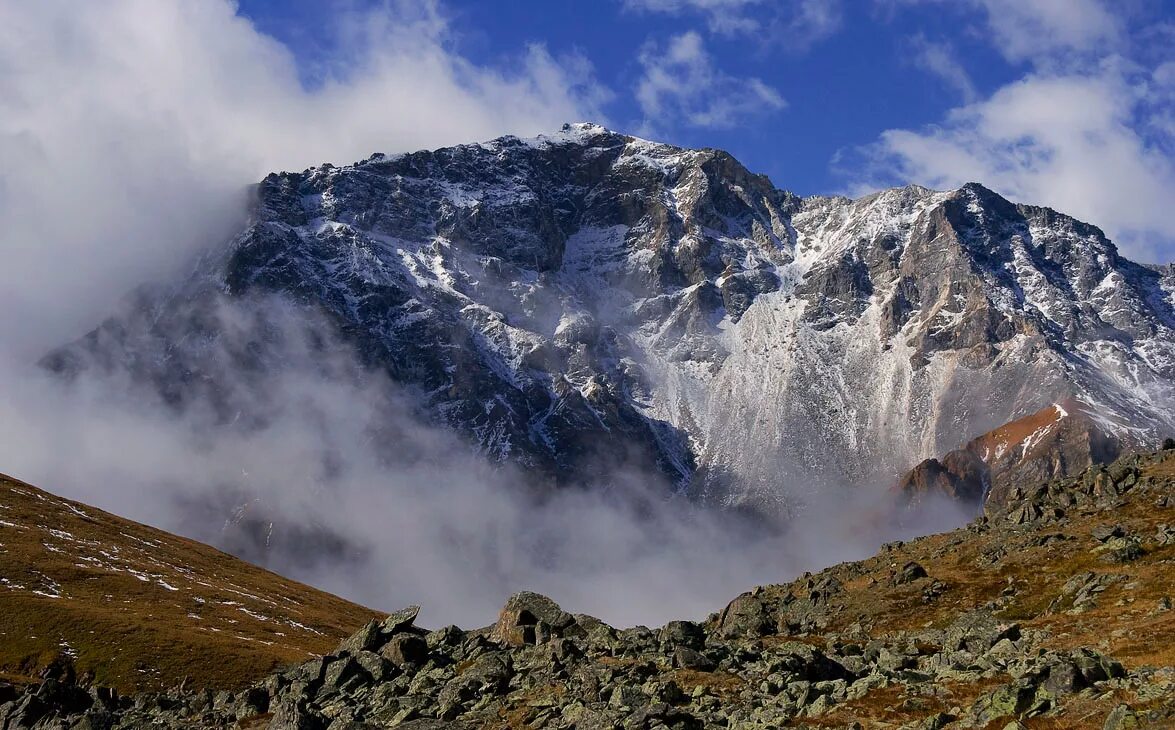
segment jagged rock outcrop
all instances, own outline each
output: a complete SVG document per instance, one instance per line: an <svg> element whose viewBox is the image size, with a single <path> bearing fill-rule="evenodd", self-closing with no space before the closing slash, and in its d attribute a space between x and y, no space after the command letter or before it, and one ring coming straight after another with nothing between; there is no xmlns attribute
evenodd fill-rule
<svg viewBox="0 0 1175 730"><path fill-rule="evenodd" d="M717 503L787 511L827 486L889 483L912 466L993 428L1073 398L1089 407L1112 437L1147 444L1175 429L1173 271L1128 262L1097 228L1044 208L1014 204L975 183L943 193L912 186L860 198L797 197L752 174L725 152L660 145L590 125L574 125L534 141L515 138L270 175L258 187L253 221L226 249L211 251L188 281L146 292L88 337L45 358L46 366L65 373L122 373L159 391L176 407L209 402L232 423L265 422L241 412L270 370L283 366L282 340L266 317L248 314L252 300L277 295L313 312L360 354L362 362L419 394L421 415L452 427L490 459L514 461L559 483L608 482L610 467L649 464L674 487Z"/></svg>
<svg viewBox="0 0 1175 730"><path fill-rule="evenodd" d="M962 448L950 452L940 459L928 459L919 464L898 483L898 489L910 503L917 503L927 494L937 494L977 506L986 502L998 507L1009 504L1011 490L1081 473L1094 464L1111 462L1121 454L1141 450L1140 435L1136 429L1116 430L1085 403L1069 400L1048 407L974 438Z"/></svg>

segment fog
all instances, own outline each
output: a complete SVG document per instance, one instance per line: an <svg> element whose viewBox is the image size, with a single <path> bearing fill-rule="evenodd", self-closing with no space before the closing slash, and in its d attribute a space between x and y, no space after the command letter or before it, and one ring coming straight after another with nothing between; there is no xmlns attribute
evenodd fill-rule
<svg viewBox="0 0 1175 730"><path fill-rule="evenodd" d="M48 489L153 525L223 546L280 572L370 606L390 610L409 603L422 603L426 623L489 624L510 593L527 588L550 595L570 610L589 613L619 625L657 625L673 618L702 618L745 589L872 553L881 542L963 522L964 515L945 504L899 526L889 494L879 491L809 495L802 519L774 526L676 499L658 474L634 464L602 475L587 489L553 490L532 473L484 461L452 431L428 424L415 394L360 366L344 343L322 338L327 326L304 308L275 298L221 301L222 339L206 357L220 396L239 410L228 420L199 401L179 411L162 401L152 388L123 377L87 371L68 384L40 369L6 363L3 374L7 387L1 397L0 460L6 470ZM238 338L252 338L259 311L278 349L261 357L283 364L259 379L228 366Z"/></svg>
<svg viewBox="0 0 1175 730"><path fill-rule="evenodd" d="M870 553L885 540L957 524L966 518L948 506L928 511L921 522L897 526L884 490L811 497L801 520L771 526L690 505L638 463L600 475L593 489L552 491L524 470L482 461L459 436L422 416L418 395L360 367L343 342L321 347L324 326L311 312L278 299L219 302L224 347L250 335L249 321L260 312L283 333L279 368L260 377L222 368L217 385L239 409L236 418L198 400L178 410L149 387L119 374L88 371L68 382L36 366L42 355L95 327L139 283L182 277L202 249L220 246L246 220L249 186L270 171L397 151L552 129L568 119L595 118L606 94L580 58L554 58L542 47L521 48L509 70L476 66L456 52L436 4L404 0L365 14L343 14L332 31L346 38L352 54L313 88L301 83L290 51L236 15L231 2L154 0L84 3L50 1L0 4L0 251L6 276L0 308L0 471L127 517L226 547L292 576L378 609L422 603L425 623L488 624L509 594L524 588L549 594L572 611L592 613L620 626L706 616L744 589ZM251 526L275 524L268 549Z"/></svg>

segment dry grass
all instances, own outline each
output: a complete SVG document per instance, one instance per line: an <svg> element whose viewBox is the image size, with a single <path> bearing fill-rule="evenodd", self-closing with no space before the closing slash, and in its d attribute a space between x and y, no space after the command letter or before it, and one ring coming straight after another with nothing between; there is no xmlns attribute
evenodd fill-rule
<svg viewBox="0 0 1175 730"><path fill-rule="evenodd" d="M259 678L276 666L330 651L338 642L375 616L375 612L253 566L208 546L129 521L85 505L65 500L0 474L0 670L13 678L30 677L52 662L70 658L79 674L91 674L96 682L123 690L168 688L187 679L192 686L236 688Z"/></svg>

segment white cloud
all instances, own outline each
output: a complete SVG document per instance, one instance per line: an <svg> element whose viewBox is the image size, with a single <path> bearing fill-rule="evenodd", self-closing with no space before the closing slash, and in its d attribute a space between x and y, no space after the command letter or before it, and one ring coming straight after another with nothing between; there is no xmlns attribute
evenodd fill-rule
<svg viewBox="0 0 1175 730"><path fill-rule="evenodd" d="M643 114L645 129L655 130L680 124L709 128L730 128L746 117L783 108L786 104L780 93L757 78L737 79L716 69L700 35L694 31L673 37L664 45L653 42L646 44L638 57L643 73L636 90L636 98Z"/></svg>
<svg viewBox="0 0 1175 730"><path fill-rule="evenodd" d="M476 66L451 49L445 20L428 0L393 1L376 12L345 14L338 28L350 53L311 91L301 86L291 51L237 15L230 0L121 0L93 4L46 0L33 3L0 3L0 244L7 277L0 299L0 348L19 348L29 358L93 325L94 312L108 311L113 296L185 259L186 253L229 233L241 216L242 189L273 169L297 169L324 161L350 161L378 151L406 150L552 128L565 121L597 116L606 93L595 84L583 58L555 59L540 45L520 51L521 61L508 71Z"/></svg>
<svg viewBox="0 0 1175 730"><path fill-rule="evenodd" d="M965 102L970 103L976 99L976 91L969 75L957 59L953 48L949 43L929 40L926 36L921 34L914 37L911 42L914 63L919 67L939 77L946 85L959 92Z"/></svg>
<svg viewBox="0 0 1175 730"><path fill-rule="evenodd" d="M951 10L976 10L983 13L987 25L981 32L1003 56L1013 62L1029 61L1050 64L1059 59L1068 59L1085 54L1103 55L1124 40L1126 31L1120 14L1128 10L1125 3L1118 3L1113 10L1102 0L953 0L874 0L874 5L892 19L894 12L903 7L934 5Z"/></svg>
<svg viewBox="0 0 1175 730"><path fill-rule="evenodd" d="M730 34L755 31L760 27L759 20L746 12L753 7L760 5L763 0L624 0L624 6L630 10L678 15L691 12L704 15L710 30L715 33Z"/></svg>
<svg viewBox="0 0 1175 730"><path fill-rule="evenodd" d="M1123 28L1118 16L1099 0L975 0L985 9L995 45L1010 60L1016 61L1042 58L1057 53L1103 52L1122 38Z"/></svg>
<svg viewBox="0 0 1175 730"><path fill-rule="evenodd" d="M1170 139L1164 144L1138 131L1169 120L1169 107L1153 107L1155 84L1150 75L1139 73L1120 63L1105 63L1097 75L1030 75L997 91L989 99L953 110L942 124L918 130L895 129L884 132L877 143L866 151L872 172L885 171L869 183L911 181L939 188L953 187L970 180L979 181L1016 200L1050 206L1104 228L1129 255L1146 260L1170 259L1175 238L1175 219L1170 214L1171 201L1175 201L1175 163L1170 154Z"/></svg>
<svg viewBox="0 0 1175 730"><path fill-rule="evenodd" d="M699 14L704 17L710 32L721 35L759 35L762 42L771 44L772 48L802 51L835 33L841 27L843 16L841 0L624 0L624 6L630 10L665 13L674 15Z"/></svg>

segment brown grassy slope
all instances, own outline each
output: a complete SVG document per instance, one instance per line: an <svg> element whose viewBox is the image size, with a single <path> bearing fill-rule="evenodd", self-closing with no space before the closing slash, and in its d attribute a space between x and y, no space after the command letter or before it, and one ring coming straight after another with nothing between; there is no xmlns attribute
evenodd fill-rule
<svg viewBox="0 0 1175 730"><path fill-rule="evenodd" d="M59 657L72 658L78 674L91 673L96 683L125 690L166 688L188 679L193 686L235 689L259 678L276 666L328 651L377 614L373 611L287 579L204 545L54 495L0 474L0 672L13 679L28 676Z"/></svg>

